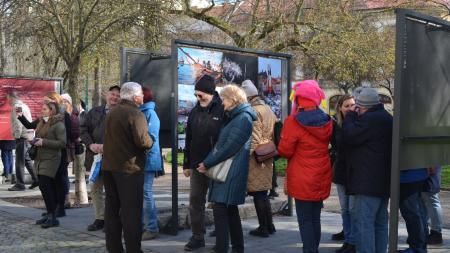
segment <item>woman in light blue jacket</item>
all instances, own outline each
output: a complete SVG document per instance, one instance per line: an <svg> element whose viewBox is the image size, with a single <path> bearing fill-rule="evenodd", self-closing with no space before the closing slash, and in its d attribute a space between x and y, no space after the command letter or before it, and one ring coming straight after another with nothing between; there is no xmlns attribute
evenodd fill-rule
<svg viewBox="0 0 450 253"><path fill-rule="evenodd" d="M162 171L162 164L160 147L159 142L160 121L155 111L155 103L153 100L153 91L146 87L143 88L144 100L144 104L139 107L147 119L148 125L148 131L154 143L148 155L145 167L144 190L144 204L143 221L147 220L147 225L144 225L144 230L142 236L142 240L150 240L156 238L159 232L156 207L155 199L153 197L153 193L152 188L154 179L156 174Z"/></svg>

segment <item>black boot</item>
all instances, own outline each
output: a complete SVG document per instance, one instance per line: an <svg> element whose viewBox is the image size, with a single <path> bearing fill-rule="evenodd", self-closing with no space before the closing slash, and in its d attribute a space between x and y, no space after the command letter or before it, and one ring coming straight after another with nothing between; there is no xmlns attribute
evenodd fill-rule
<svg viewBox="0 0 450 253"><path fill-rule="evenodd" d="M255 199L254 197L254 203L256 211L259 224L259 227L249 232L250 235L262 237L268 237L269 235L267 223L266 204L266 200L262 199Z"/></svg>
<svg viewBox="0 0 450 253"><path fill-rule="evenodd" d="M54 213L52 213L48 215L48 219L41 225L42 228L46 228L55 227L59 226L59 222L56 217L56 214Z"/></svg>
<svg viewBox="0 0 450 253"><path fill-rule="evenodd" d="M276 231L275 227L273 223L272 209L271 206L270 199L267 199L265 203L266 211L267 226L269 234L274 234Z"/></svg>
<svg viewBox="0 0 450 253"><path fill-rule="evenodd" d="M47 214L45 212L45 216L44 214L41 219L37 220L35 224L38 225L40 225L46 222L48 218Z"/></svg>
<svg viewBox="0 0 450 253"><path fill-rule="evenodd" d="M428 236L427 240L427 244L433 245L442 244L443 242L442 235L443 234L439 232L434 230L430 230L430 234Z"/></svg>
<svg viewBox="0 0 450 253"><path fill-rule="evenodd" d="M66 214L64 206L58 205L55 212L56 212L56 217L65 217L66 215Z"/></svg>

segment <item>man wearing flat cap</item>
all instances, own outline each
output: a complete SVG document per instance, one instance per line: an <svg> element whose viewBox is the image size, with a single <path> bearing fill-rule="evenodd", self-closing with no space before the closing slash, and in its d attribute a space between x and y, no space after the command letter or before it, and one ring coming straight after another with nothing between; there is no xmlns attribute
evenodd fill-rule
<svg viewBox="0 0 450 253"><path fill-rule="evenodd" d="M185 251L192 251L204 247L205 245L204 235L206 230L204 222L205 216L205 208L207 189L208 191L209 179L203 174L198 172L196 169L203 161L212 149L217 141L219 133L224 121L224 110L221 99L215 89L214 78L208 75L204 75L196 82L194 95L196 96L198 102L189 115L187 123L186 134L183 169L184 175L190 178L190 185L189 208L191 222L192 236L189 241L185 246Z"/></svg>
<svg viewBox="0 0 450 253"><path fill-rule="evenodd" d="M343 123L343 135L347 146L346 155L348 174L348 193L354 196L354 203L351 208L352 226L356 238L356 252L364 253L375 252L386 252L388 241L388 213L387 209L390 193L391 154L393 119L391 115L385 110L383 104L379 100L379 94L374 88L364 87L355 92L356 110L348 112Z"/></svg>

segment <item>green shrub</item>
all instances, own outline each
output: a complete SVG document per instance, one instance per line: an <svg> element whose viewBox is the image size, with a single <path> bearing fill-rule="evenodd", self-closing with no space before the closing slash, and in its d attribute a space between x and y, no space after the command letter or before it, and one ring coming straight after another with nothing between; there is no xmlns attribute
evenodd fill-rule
<svg viewBox="0 0 450 253"><path fill-rule="evenodd" d="M450 189L450 165L446 165L448 166L443 166L442 171L442 182L441 187L444 188Z"/></svg>

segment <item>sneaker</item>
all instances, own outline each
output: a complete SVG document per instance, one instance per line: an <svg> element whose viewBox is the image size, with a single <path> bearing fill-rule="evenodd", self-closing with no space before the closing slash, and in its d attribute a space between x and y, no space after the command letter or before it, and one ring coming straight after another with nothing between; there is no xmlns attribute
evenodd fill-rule
<svg viewBox="0 0 450 253"><path fill-rule="evenodd" d="M442 235L443 234L434 230L430 230L430 233L427 239L427 244L432 245L442 244L443 242Z"/></svg>
<svg viewBox="0 0 450 253"><path fill-rule="evenodd" d="M142 235L142 239L140 240L145 241L152 240L158 237L159 233L157 232L153 232L145 230Z"/></svg>
<svg viewBox="0 0 450 253"><path fill-rule="evenodd" d="M87 229L89 231L96 231L104 229L104 220L102 220L96 219L93 223L88 226Z"/></svg>
<svg viewBox="0 0 450 253"><path fill-rule="evenodd" d="M55 227L59 226L59 222L54 215L49 215L49 217L42 225L41 223L41 227L45 229L48 228Z"/></svg>
<svg viewBox="0 0 450 253"><path fill-rule="evenodd" d="M332 236L332 240L337 241L341 241L345 239L344 234L344 233L342 230L340 233L334 234Z"/></svg>
<svg viewBox="0 0 450 253"><path fill-rule="evenodd" d="M29 189L33 189L39 186L39 183L37 182L33 182L29 187Z"/></svg>
<svg viewBox="0 0 450 253"><path fill-rule="evenodd" d="M13 187L9 188L8 187L8 191L23 191L25 190L25 186L17 184L16 183Z"/></svg>
<svg viewBox="0 0 450 253"><path fill-rule="evenodd" d="M342 245L343 246L334 252L338 253L356 253L356 251L355 246L347 243L345 243Z"/></svg>
<svg viewBox="0 0 450 253"><path fill-rule="evenodd" d="M194 237L191 237L188 243L185 245L184 250L187 251L192 251L200 248L205 247L205 243L204 239L202 240L195 239Z"/></svg>

